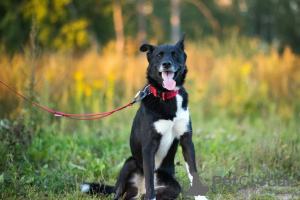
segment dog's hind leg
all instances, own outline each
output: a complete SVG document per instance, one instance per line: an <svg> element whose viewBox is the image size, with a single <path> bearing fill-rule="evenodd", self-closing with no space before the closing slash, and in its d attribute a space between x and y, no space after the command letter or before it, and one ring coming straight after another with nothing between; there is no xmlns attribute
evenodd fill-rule
<svg viewBox="0 0 300 200"><path fill-rule="evenodd" d="M156 200L165 200L176 199L179 195L181 191L181 188L179 184L172 175L164 171L159 170L155 173L157 173L155 182Z"/></svg>
<svg viewBox="0 0 300 200"><path fill-rule="evenodd" d="M118 199L124 195L125 194L126 196L125 199L129 199L126 197L133 197L136 195L137 191L136 189L136 193L134 188L131 188L131 184L129 182L131 177L134 172L137 172L138 168L138 164L135 158L131 157L127 159L122 168L120 171L119 176L116 183L115 188L116 193L114 199Z"/></svg>

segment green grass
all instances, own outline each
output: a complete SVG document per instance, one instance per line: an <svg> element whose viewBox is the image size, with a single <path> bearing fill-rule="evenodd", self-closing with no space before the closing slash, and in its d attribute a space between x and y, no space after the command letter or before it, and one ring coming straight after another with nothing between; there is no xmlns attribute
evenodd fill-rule
<svg viewBox="0 0 300 200"><path fill-rule="evenodd" d="M79 184L86 181L98 182L103 181L108 184L114 184L125 160L130 156L129 139L132 120L138 104L117 113L105 119L91 122L73 121L69 119L51 117L48 113L38 111L39 116L43 113L43 118L31 123L25 112L25 120L20 120L13 122L4 119L0 120L0 199L86 199L99 198L81 194L78 190ZM214 199L281 199L285 198L296 199L300 197L300 187L261 187L257 186L244 188L238 187L212 186L213 175L230 178L246 175L261 176L269 174L275 177L286 175L299 180L300 176L300 129L297 120L283 121L275 116L263 117L237 119L222 114L211 116L205 116L202 111L203 107L193 103L190 108L194 131L193 140L195 145L198 170L203 183L210 186L209 198ZM176 178L179 179L184 176L186 172L181 149L180 147L176 157Z"/></svg>

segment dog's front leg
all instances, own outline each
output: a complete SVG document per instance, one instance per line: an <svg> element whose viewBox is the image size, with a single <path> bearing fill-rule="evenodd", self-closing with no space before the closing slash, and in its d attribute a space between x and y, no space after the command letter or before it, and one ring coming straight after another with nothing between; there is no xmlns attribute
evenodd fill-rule
<svg viewBox="0 0 300 200"><path fill-rule="evenodd" d="M154 156L159 144L160 137L158 133L154 130L152 130L150 134L151 136L146 140L142 150L143 156L143 168L145 180L146 194L145 199L148 200L152 200L157 198L155 198L156 196L154 186L154 169L155 165Z"/></svg>
<svg viewBox="0 0 300 200"><path fill-rule="evenodd" d="M208 192L209 188L207 186L203 186L199 178L199 176L197 172L195 156L195 152L194 145L192 141L192 132L186 132L181 136L180 141L180 145L182 146L183 154L186 164L188 175L191 182L191 187L187 194L190 196L194 196L196 200L206 200L206 198L204 195Z"/></svg>

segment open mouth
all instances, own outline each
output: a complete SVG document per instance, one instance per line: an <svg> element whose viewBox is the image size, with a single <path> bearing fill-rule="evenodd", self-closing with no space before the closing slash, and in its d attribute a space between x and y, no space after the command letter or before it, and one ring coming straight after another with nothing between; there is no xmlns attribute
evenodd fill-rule
<svg viewBox="0 0 300 200"><path fill-rule="evenodd" d="M177 70L176 72L166 71L162 71L164 72L159 72L159 75L162 77L163 81L163 87L170 91L175 89L176 85L176 81L174 80L177 74Z"/></svg>
<svg viewBox="0 0 300 200"><path fill-rule="evenodd" d="M174 75L173 79L175 79L178 73L178 71L172 73L174 73ZM162 72L159 72L159 76L162 77ZM170 73L169 71L168 73Z"/></svg>

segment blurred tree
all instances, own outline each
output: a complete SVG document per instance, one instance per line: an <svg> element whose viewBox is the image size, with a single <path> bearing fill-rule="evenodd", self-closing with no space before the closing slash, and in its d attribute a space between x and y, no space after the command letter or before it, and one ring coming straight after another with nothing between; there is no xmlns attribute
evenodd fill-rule
<svg viewBox="0 0 300 200"><path fill-rule="evenodd" d="M242 1L237 0L233 0L233 7L235 19L239 34L240 33L242 33L243 29L243 21L240 10L240 2Z"/></svg>
<svg viewBox="0 0 300 200"><path fill-rule="evenodd" d="M120 53L122 53L124 50L125 41L124 32L123 23L122 10L120 0L113 0L113 13L114 27L116 35L116 50Z"/></svg>
<svg viewBox="0 0 300 200"><path fill-rule="evenodd" d="M96 1L98 0L88 0L84 1L80 0L73 0L74 6L77 10L79 16L88 19L89 24L87 28L91 44L101 47L101 45L105 45L108 41L115 39L115 32L114 28L112 2L108 0Z"/></svg>
<svg viewBox="0 0 300 200"><path fill-rule="evenodd" d="M300 2L295 0L276 1L270 0L261 1L257 0L247 0L247 9L244 15L245 16L244 20L246 24L244 32L251 36L259 36L263 39L269 43L279 43L279 50L283 51L284 46L288 45L291 46L294 52L300 54Z"/></svg>
<svg viewBox="0 0 300 200"><path fill-rule="evenodd" d="M88 24L89 24L87 19L78 15L74 6L70 5L71 1L69 0L46 0L42 1L36 0L30 0L25 3L23 11L24 18L28 20L34 17L36 21L39 31L38 38L42 45L49 48L65 50L75 49L89 46L89 40L87 30ZM68 12L68 8L73 7L72 12Z"/></svg>
<svg viewBox="0 0 300 200"><path fill-rule="evenodd" d="M188 1L190 3L191 3L196 6L209 22L211 25L212 29L214 33L214 34L218 36L220 32L220 27L219 23L213 16L210 10L201 0L185 0Z"/></svg>
<svg viewBox="0 0 300 200"><path fill-rule="evenodd" d="M123 51L126 36L137 37L140 43L144 42L146 38L158 43L177 40L181 29L187 33L189 39L194 40L210 35L221 36L219 39L225 38L237 28L239 33L252 37L260 37L268 43L278 44L281 50L287 45L291 46L294 52L300 53L300 1L294 0L219 0L172 0L168 1L154 0L100 0L88 0L84 1L78 0L30 0L22 1L0 0L0 49L11 52L22 49L25 44L29 42L29 35L32 19L35 18L38 29L38 42L46 50L70 50L81 51L89 48L92 44L98 46L104 45L111 40L116 40L117 50Z"/></svg>
<svg viewBox="0 0 300 200"><path fill-rule="evenodd" d="M171 35L172 43L174 44L179 40L180 34L180 7L179 9L180 4L180 0L171 0L171 15L170 19L171 25Z"/></svg>
<svg viewBox="0 0 300 200"><path fill-rule="evenodd" d="M139 44L142 44L146 42L146 21L145 4L145 0L138 0L137 6L138 16L138 40Z"/></svg>
<svg viewBox="0 0 300 200"><path fill-rule="evenodd" d="M170 41L171 30L170 19L169 21L170 15L170 1L153 0L153 12L149 14L149 19L150 23L149 24L151 29L150 34L151 38L155 39L156 40L158 44L163 42Z"/></svg>
<svg viewBox="0 0 300 200"><path fill-rule="evenodd" d="M25 20L22 14L22 9L24 5L24 1L18 0L13 1L5 0L1 0L0 3L0 47L5 50L11 52L15 50L16 49L22 48L28 39L31 25L30 24L30 20Z"/></svg>

